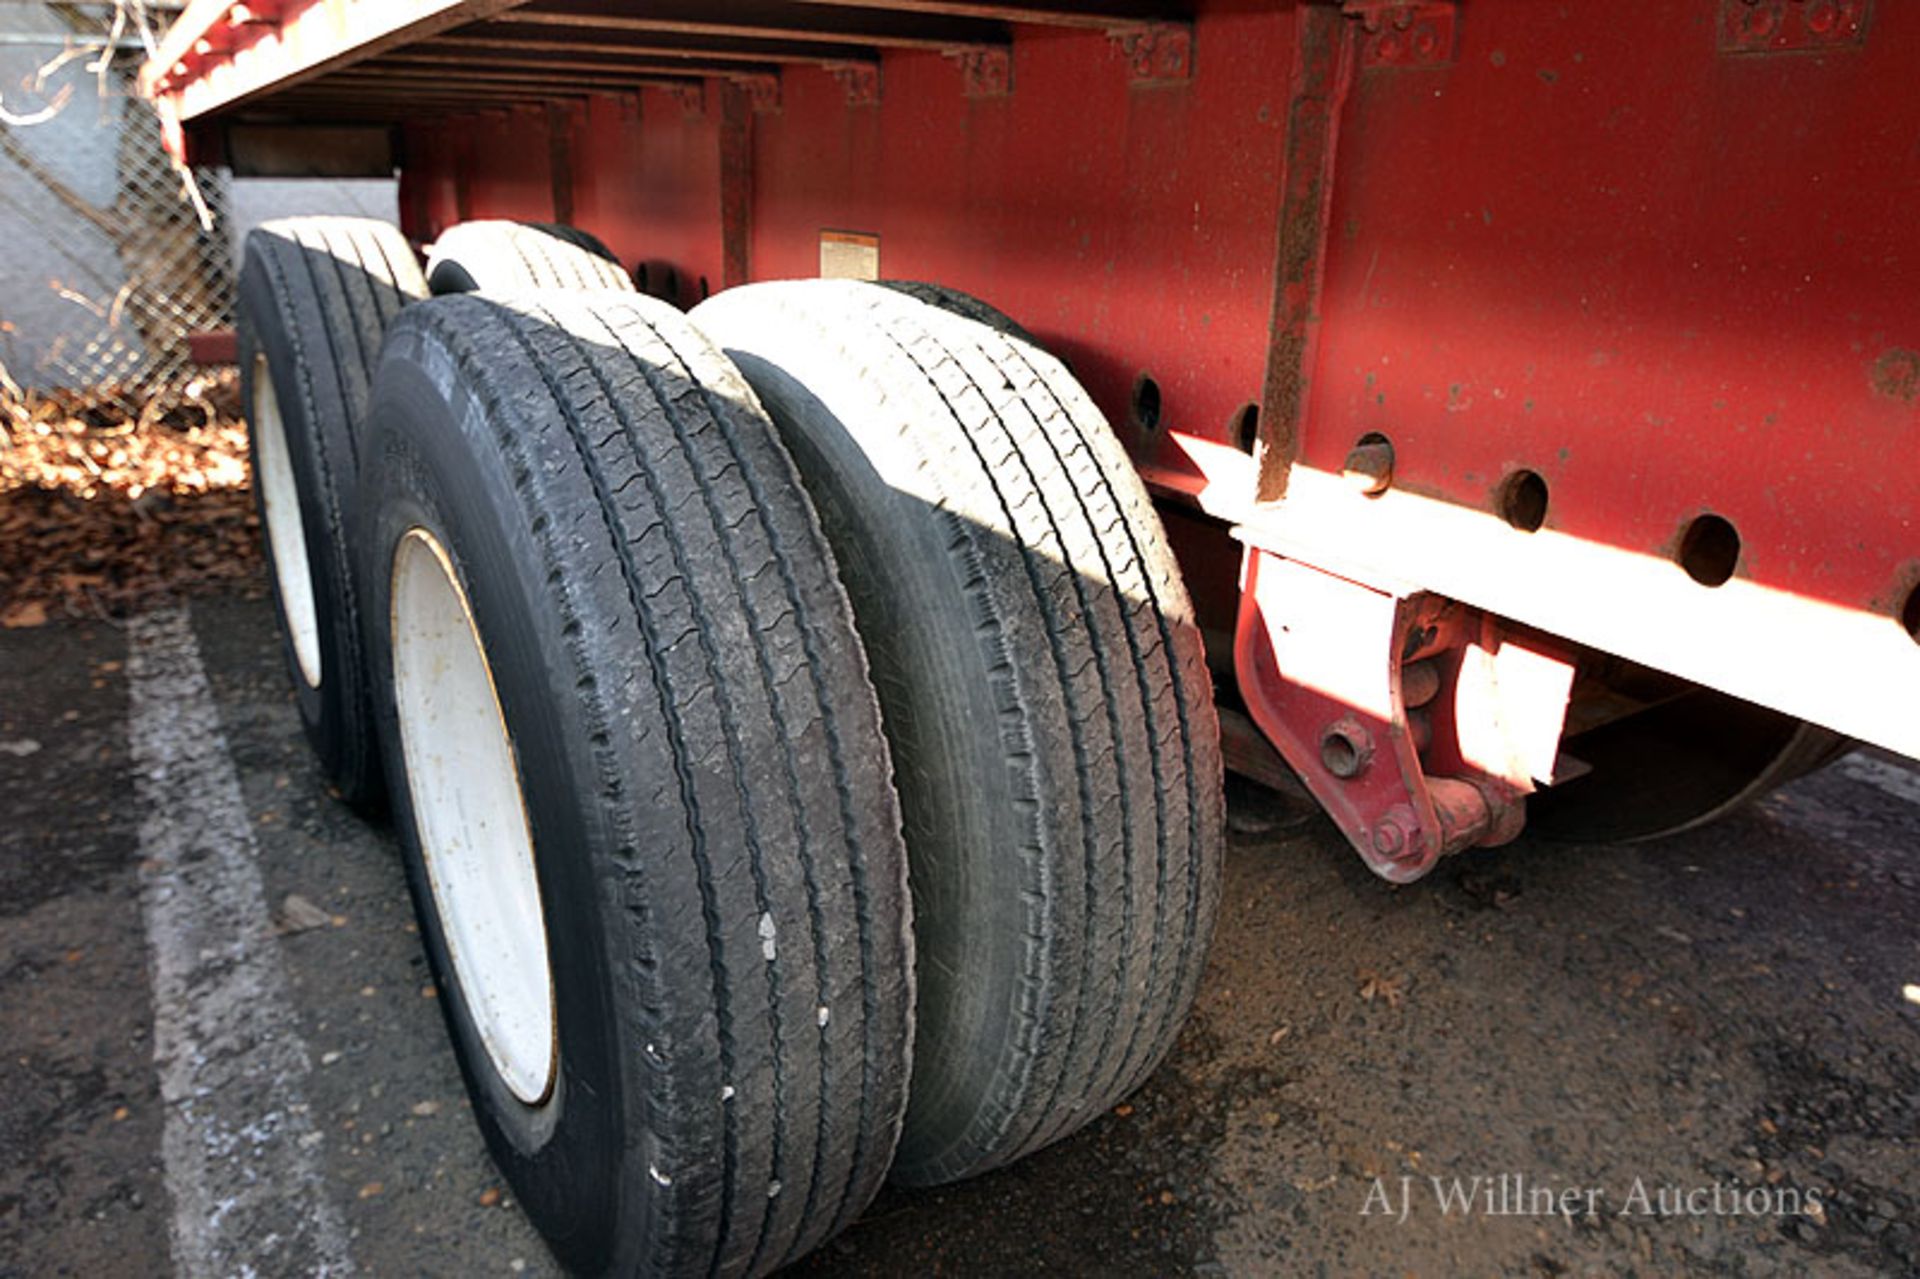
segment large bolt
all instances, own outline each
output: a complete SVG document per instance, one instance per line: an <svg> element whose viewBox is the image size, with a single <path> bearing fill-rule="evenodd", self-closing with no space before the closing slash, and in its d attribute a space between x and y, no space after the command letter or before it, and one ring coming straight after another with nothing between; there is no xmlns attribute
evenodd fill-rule
<svg viewBox="0 0 1920 1279"><path fill-rule="evenodd" d="M1397 880L1411 872L1415 878L1435 850L1429 847L1419 818L1409 803L1393 804L1372 826L1361 852L1370 852L1375 870Z"/></svg>
<svg viewBox="0 0 1920 1279"><path fill-rule="evenodd" d="M1323 732L1320 743L1321 760L1328 772L1338 778L1349 779L1357 776L1368 768L1374 749L1371 735L1365 726L1350 716L1328 726Z"/></svg>

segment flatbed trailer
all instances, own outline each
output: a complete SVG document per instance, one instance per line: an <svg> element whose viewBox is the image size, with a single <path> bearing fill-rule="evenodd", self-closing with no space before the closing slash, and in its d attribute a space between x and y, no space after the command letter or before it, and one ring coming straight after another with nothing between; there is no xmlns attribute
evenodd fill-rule
<svg viewBox="0 0 1920 1279"><path fill-rule="evenodd" d="M1920 758L1920 300L1920 7L1883 0L1703 0L1549 4L1528 0L713 0L193 0L143 74L178 158L250 174L399 174L402 229L422 249L475 219L561 224L597 235L644 291L686 308L758 281L819 277L930 282L986 302L1065 366L1113 425L1177 552L1218 684L1227 763L1259 777L1296 776L1378 875L1409 882L1449 853L1540 833L1645 838L1706 820L1859 742Z"/></svg>

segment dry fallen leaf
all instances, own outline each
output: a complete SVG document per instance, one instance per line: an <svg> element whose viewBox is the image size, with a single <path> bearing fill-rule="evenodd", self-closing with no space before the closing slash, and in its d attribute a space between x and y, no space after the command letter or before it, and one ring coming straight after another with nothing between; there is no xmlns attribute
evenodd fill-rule
<svg viewBox="0 0 1920 1279"><path fill-rule="evenodd" d="M275 923L275 931L282 935L296 934L325 926L331 921L328 914L302 895L296 893L287 895L283 901Z"/></svg>
<svg viewBox="0 0 1920 1279"><path fill-rule="evenodd" d="M1405 1000L1407 982L1368 971L1361 974L1362 983L1359 994L1367 1002L1383 1001L1391 1008L1398 1009Z"/></svg>
<svg viewBox="0 0 1920 1279"><path fill-rule="evenodd" d="M227 370L154 395L139 395L110 388L87 391L0 392L0 541L8 550L0 560L0 627L35 627L55 618L129 615L160 599L259 581L258 525L249 489L248 444L237 410L237 376Z"/></svg>
<svg viewBox="0 0 1920 1279"><path fill-rule="evenodd" d="M18 600L0 613L0 626L9 629L27 629L41 627L48 621L48 613L45 605L40 600Z"/></svg>

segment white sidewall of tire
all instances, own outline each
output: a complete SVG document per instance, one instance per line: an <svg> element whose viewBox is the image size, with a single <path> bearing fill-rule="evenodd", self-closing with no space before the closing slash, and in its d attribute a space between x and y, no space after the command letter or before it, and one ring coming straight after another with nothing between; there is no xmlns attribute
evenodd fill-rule
<svg viewBox="0 0 1920 1279"><path fill-rule="evenodd" d="M267 358L264 354L255 356L252 383L256 481L259 485L277 589L299 672L310 688L319 689L324 675L309 550L295 474Z"/></svg>
<svg viewBox="0 0 1920 1279"><path fill-rule="evenodd" d="M415 527L397 543L392 566L392 669L406 779L434 904L463 999L495 1070L508 1090L525 1105L538 1106L551 1096L557 1055L552 975L530 831L514 751L470 605L443 545L427 530Z"/></svg>

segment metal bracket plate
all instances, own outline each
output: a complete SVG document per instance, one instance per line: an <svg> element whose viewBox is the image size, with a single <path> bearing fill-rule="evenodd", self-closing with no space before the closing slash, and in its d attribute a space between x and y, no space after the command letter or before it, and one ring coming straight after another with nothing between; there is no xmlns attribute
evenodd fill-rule
<svg viewBox="0 0 1920 1279"><path fill-rule="evenodd" d="M757 73L730 77L731 82L743 89L755 114L777 113L781 108L780 77L775 73Z"/></svg>
<svg viewBox="0 0 1920 1279"><path fill-rule="evenodd" d="M1871 16L1871 0L1722 0L1719 18L1719 51L1724 54L1772 53L1828 49L1863 45Z"/></svg>
<svg viewBox="0 0 1920 1279"><path fill-rule="evenodd" d="M1117 29L1108 34L1129 63L1131 80L1135 85L1175 83L1191 80L1193 71L1193 41L1191 25L1184 23L1152 23L1144 25Z"/></svg>
<svg viewBox="0 0 1920 1279"><path fill-rule="evenodd" d="M843 88L848 106L877 105L881 99L881 71L876 63L828 63L825 68Z"/></svg>
<svg viewBox="0 0 1920 1279"><path fill-rule="evenodd" d="M1428 67L1450 65L1455 59L1458 5L1454 0L1427 0L1421 3L1406 3L1402 0L1348 0L1343 11L1360 23L1358 65L1361 70L1392 67Z"/></svg>
<svg viewBox="0 0 1920 1279"><path fill-rule="evenodd" d="M1435 595L1375 588L1250 546L1245 565L1235 644L1235 671L1250 714L1375 873L1397 883L1420 878L1443 856L1467 847L1499 845L1517 837L1524 824L1524 798L1536 778L1551 772L1572 679L1572 666L1559 656L1503 634L1491 618Z"/></svg>
<svg viewBox="0 0 1920 1279"><path fill-rule="evenodd" d="M1013 71L1010 49L995 47L970 47L948 51L948 56L956 60L961 68L965 96L971 98L995 98L1011 95L1013 84Z"/></svg>
<svg viewBox="0 0 1920 1279"><path fill-rule="evenodd" d="M694 81L674 83L669 90L686 116L697 116L705 114L705 86L703 82Z"/></svg>

